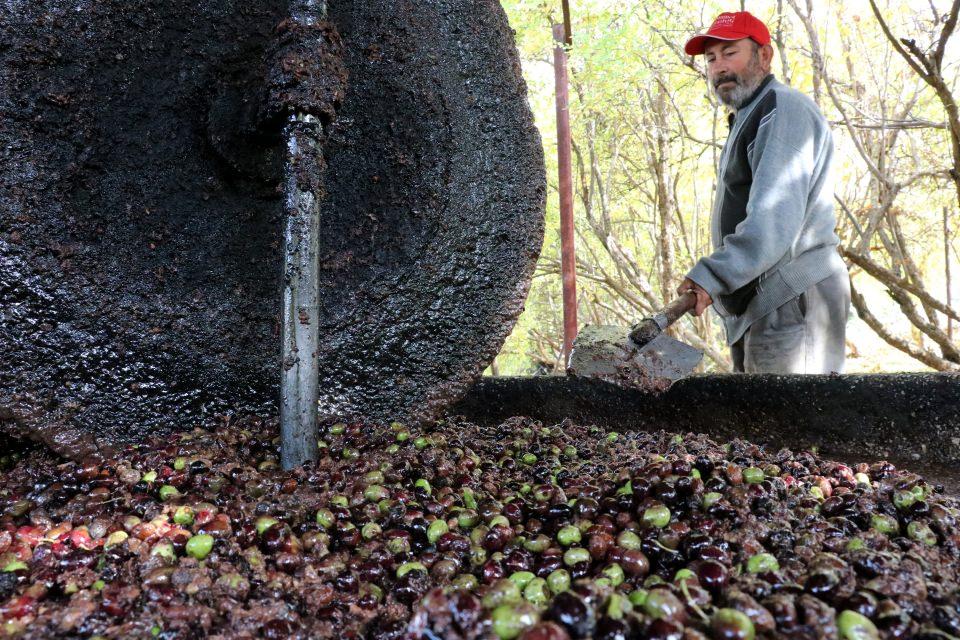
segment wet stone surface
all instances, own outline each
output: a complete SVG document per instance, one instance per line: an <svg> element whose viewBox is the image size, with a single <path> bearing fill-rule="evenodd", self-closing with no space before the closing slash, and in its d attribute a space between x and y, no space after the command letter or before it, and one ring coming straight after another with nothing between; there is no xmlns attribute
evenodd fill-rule
<svg viewBox="0 0 960 640"><path fill-rule="evenodd" d="M330 2L330 31L307 35L343 42L342 57L277 68L269 65L304 56L295 39L305 35L284 27L286 3L162 0L83 2L6 2L0 8L0 427L11 435L43 441L61 453L81 457L104 445L142 439L149 433L181 429L225 411L272 413L278 400L283 195L279 190L284 150L277 104L309 105L335 119L327 123L321 247L321 387L324 412L412 420L434 415L469 385L494 357L520 311L541 242L545 193L542 154L505 15L496 3L443 0L424 2ZM345 90L308 87L292 96L287 89L300 73ZM345 73L327 74L333 62L342 63ZM338 109L323 106L343 97Z"/></svg>
<svg viewBox="0 0 960 640"><path fill-rule="evenodd" d="M318 463L288 472L279 469L276 422L252 417L222 422L214 432L198 430L122 449L109 459L62 463L38 447L0 476L0 634L21 638L510 638L562 640L572 638L946 638L960 634L958 501L935 484L885 462L849 466L803 451L765 449L738 439L723 445L693 434L614 432L569 421L548 426L523 417L484 427L453 418L423 430L399 424L326 423L321 430L322 456Z"/></svg>

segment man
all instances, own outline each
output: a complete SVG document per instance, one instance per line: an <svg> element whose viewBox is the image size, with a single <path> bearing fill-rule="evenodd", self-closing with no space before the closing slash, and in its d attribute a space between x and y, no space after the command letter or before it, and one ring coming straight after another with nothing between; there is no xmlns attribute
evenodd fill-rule
<svg viewBox="0 0 960 640"><path fill-rule="evenodd" d="M691 38L684 47L688 55L704 55L709 87L732 112L728 117L730 130L720 158L717 191L712 212L713 254L699 259L677 292L694 291L698 301L693 313L699 317L711 304L723 320L736 371L778 373L826 373L843 371L845 352L845 329L850 303L849 277L838 251L831 176L833 145L829 124L811 99L777 81L770 72L773 53L767 26L748 12L720 14L707 32Z"/></svg>

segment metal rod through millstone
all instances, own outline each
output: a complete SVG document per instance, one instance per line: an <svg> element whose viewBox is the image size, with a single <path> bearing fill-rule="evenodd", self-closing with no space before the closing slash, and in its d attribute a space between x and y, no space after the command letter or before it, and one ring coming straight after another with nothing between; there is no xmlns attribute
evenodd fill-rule
<svg viewBox="0 0 960 640"><path fill-rule="evenodd" d="M281 423L281 459L283 468L288 469L317 458L318 340L318 282L319 204L312 190L302 188L298 179L297 160L302 153L317 153L320 123L310 115L293 115L284 130L288 148L285 175L287 192L285 236L282 340L283 344L280 417Z"/></svg>

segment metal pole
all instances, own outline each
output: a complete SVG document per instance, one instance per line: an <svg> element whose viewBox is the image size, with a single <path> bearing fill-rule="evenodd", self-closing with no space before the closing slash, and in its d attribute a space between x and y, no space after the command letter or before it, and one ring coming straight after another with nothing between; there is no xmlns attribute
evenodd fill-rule
<svg viewBox="0 0 960 640"><path fill-rule="evenodd" d="M563 24L554 24L553 35L557 44L554 50L554 59L556 90L556 100L559 186L561 230L561 267L563 291L563 354L564 368L568 365L573 342L577 333L576 263L574 238L573 195L571 137L569 115L569 88L567 70L567 56L564 44L571 36Z"/></svg>
<svg viewBox="0 0 960 640"><path fill-rule="evenodd" d="M314 160L322 150L322 126L319 120L308 114L298 113L289 117L284 132L287 148L284 176L286 186L282 328L281 397L280 413L281 435L281 462L284 469L289 469L318 458L317 426L318 376L318 298L319 204L314 188L318 176L310 175L318 168ZM302 0L291 5L291 20L311 25L325 15L325 1Z"/></svg>

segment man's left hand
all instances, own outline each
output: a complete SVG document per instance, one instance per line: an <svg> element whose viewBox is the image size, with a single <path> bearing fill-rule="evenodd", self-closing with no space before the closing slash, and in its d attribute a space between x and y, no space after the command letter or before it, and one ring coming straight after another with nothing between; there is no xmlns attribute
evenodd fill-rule
<svg viewBox="0 0 960 640"><path fill-rule="evenodd" d="M688 278L685 278L677 290L679 296L691 291L696 295L697 299L696 306L691 312L694 316L700 317L708 307L712 305L713 301L708 292L699 285Z"/></svg>

